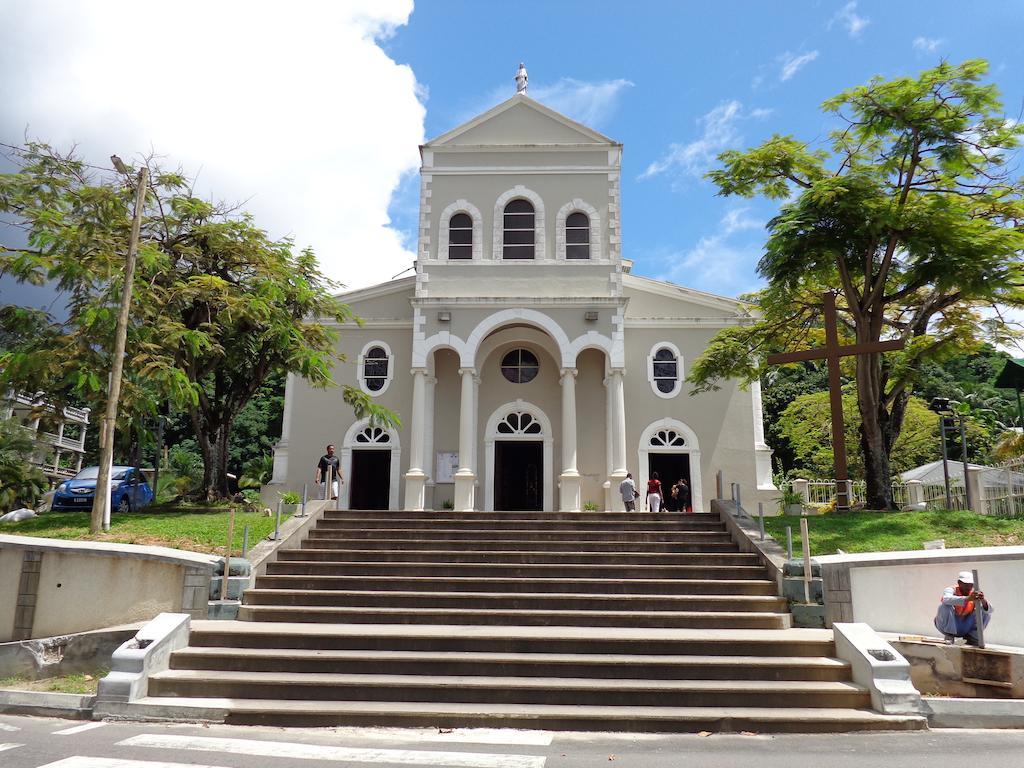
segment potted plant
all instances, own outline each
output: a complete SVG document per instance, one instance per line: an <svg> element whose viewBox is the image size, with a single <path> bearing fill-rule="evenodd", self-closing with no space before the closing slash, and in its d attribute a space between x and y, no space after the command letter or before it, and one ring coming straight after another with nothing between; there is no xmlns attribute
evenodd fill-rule
<svg viewBox="0 0 1024 768"><path fill-rule="evenodd" d="M799 515L803 513L804 500L801 494L789 488L783 488L782 495L777 499L781 513L789 515Z"/></svg>
<svg viewBox="0 0 1024 768"><path fill-rule="evenodd" d="M302 499L299 493L292 491L279 492L279 497L282 504L282 514L295 514L298 508L301 504Z"/></svg>

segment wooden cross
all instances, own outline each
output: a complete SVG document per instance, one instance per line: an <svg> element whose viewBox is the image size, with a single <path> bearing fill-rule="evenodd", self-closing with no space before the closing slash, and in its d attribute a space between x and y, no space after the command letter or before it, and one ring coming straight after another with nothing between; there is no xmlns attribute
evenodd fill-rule
<svg viewBox="0 0 1024 768"><path fill-rule="evenodd" d="M827 360L828 370L834 461L834 472L836 483L836 507L838 511L846 511L850 509L848 468L847 463L840 377L840 358L846 356L877 353L902 349L906 343L902 340L868 342L844 346L839 345L835 298L835 293L831 291L823 293L826 347L796 352L775 354L767 356L767 363L773 365L823 359Z"/></svg>

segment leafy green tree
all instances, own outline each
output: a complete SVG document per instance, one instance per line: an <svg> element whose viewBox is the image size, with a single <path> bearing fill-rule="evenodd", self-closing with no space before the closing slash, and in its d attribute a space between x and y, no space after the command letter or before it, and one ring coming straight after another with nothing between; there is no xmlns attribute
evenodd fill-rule
<svg viewBox="0 0 1024 768"><path fill-rule="evenodd" d="M1013 333L1000 314L984 322L979 311L999 305L1024 306L1022 255L1024 248L1024 186L1006 168L1024 127L1004 116L995 86L980 83L987 70L986 62L974 60L958 65L944 63L915 77L877 79L827 100L822 108L842 121L825 147L814 148L792 137L776 135L755 149L722 153L722 167L709 174L723 196L763 196L784 201L769 225L769 236L758 269L769 285L757 297L762 318L751 326L728 329L717 335L690 372L697 391L714 388L723 377L753 380L764 372L763 354L820 344L823 289L837 289L842 341L863 343L898 337L908 342L903 353L859 355L853 363L860 420L859 440L867 484L867 504L874 508L891 508L890 455L900 435L921 364L976 347L982 338L998 343Z"/></svg>
<svg viewBox="0 0 1024 768"><path fill-rule="evenodd" d="M13 419L0 420L0 511L6 512L20 505L32 507L46 489L47 481L41 470L30 463L35 449L34 437Z"/></svg>
<svg viewBox="0 0 1024 768"><path fill-rule="evenodd" d="M319 386L332 386L331 369L337 359L335 324L357 321L349 308L330 296L335 285L320 272L312 250L296 251L290 240L272 240L246 213L196 197L188 177L151 166L151 186L144 213L125 364L123 423L152 423L161 401L187 411L203 461L203 491L210 496L227 494L228 437L240 413L271 374L292 372ZM55 281L69 298L67 320L59 320L41 312L6 305L0 313L1 327L15 338L0 358L3 381L24 390L79 396L103 411L106 376L130 227L133 192L118 175L97 173L72 154L62 154L43 144L31 144L13 153L16 172L0 176L0 214L10 217L28 234L25 247L0 248L0 271L27 282ZM341 397L360 414L387 423L398 419L354 387L342 386Z"/></svg>

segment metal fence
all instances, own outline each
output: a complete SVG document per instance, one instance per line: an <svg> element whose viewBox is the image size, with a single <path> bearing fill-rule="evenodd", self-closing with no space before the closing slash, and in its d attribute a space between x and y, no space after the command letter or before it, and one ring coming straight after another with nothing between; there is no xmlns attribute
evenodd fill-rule
<svg viewBox="0 0 1024 768"><path fill-rule="evenodd" d="M893 502L900 508L906 508L922 504L927 508L946 507L945 490L944 484L919 484L920 494L910 489L912 484L894 480L891 485ZM813 479L806 482L805 504L828 505L836 499L836 481L832 479ZM951 480L950 487L951 509L967 509L963 484L957 480ZM866 480L850 481L851 504L862 504L866 502ZM795 481L789 481L789 488L800 493L800 488ZM1021 503L1024 504L1024 493L1021 493Z"/></svg>

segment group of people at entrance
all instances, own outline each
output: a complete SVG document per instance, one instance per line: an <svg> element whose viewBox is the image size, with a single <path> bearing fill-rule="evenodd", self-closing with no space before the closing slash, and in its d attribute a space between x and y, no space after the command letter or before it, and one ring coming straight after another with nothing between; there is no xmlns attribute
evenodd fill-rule
<svg viewBox="0 0 1024 768"><path fill-rule="evenodd" d="M647 508L654 513L658 513L663 510L667 512L692 512L691 492L687 480L680 478L665 494L658 471L654 471L647 484L646 494ZM627 511L636 511L636 501L641 495L634 482L631 473L627 473L626 478L620 483L619 490Z"/></svg>

